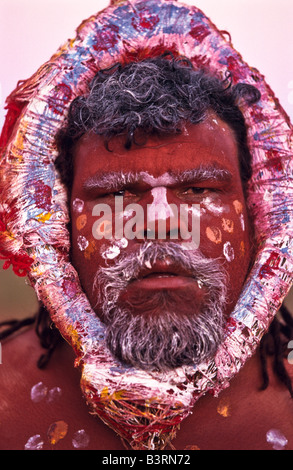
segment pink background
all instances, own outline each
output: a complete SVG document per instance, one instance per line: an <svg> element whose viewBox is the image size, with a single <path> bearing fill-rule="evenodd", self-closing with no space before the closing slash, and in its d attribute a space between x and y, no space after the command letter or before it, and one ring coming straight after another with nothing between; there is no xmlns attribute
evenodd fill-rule
<svg viewBox="0 0 293 470"><path fill-rule="evenodd" d="M17 81L31 76L67 39L75 37L75 29L82 21L108 5L110 0L0 0L0 129L4 121L4 102L7 95L15 88ZM292 33L293 15L293 0L185 0L185 3L198 6L213 22L219 29L226 30L231 34L234 47L240 52L246 62L260 71L279 99L282 106L293 121L293 37ZM36 308L36 300L31 288L27 286L24 279L19 279L12 273L10 268L8 272L2 270L0 261L0 318L12 316L22 316L33 313Z"/></svg>
<svg viewBox="0 0 293 470"><path fill-rule="evenodd" d="M0 0L0 56L1 60L0 75L0 128L3 124L4 114L3 110L5 97L14 89L18 80L27 78L33 74L67 39L75 36L75 30L82 20L104 8L109 4L109 0L31 0ZM277 95L282 105L293 120L293 37L292 33L293 15L293 0L186 0L185 3L192 4L203 10L219 28L230 32L234 46L249 64L259 69Z"/></svg>

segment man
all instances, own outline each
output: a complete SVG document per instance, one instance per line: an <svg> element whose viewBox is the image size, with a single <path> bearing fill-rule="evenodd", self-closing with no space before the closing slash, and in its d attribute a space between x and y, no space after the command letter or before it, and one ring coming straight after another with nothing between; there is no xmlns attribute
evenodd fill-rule
<svg viewBox="0 0 293 470"><path fill-rule="evenodd" d="M280 389L278 407L272 407L277 393L273 387L260 394L258 390L258 359L255 354L219 398L200 394L191 416L182 405L188 394L179 390L192 388L191 395L197 396L198 370L204 375L205 365L211 370L213 357L221 358L218 352L235 326L231 316L255 260L254 228L246 207L247 182L251 176L250 155L246 140L246 125L235 102L244 98L251 105L261 96L251 85L231 87L208 74L194 71L190 63L167 56L100 71L94 79L89 93L74 100L70 108L67 126L58 133L59 156L57 166L67 186L70 215L71 261L78 273L81 285L96 316L71 313L52 312L51 316L64 336L69 334L83 368L82 388L93 410L135 448L164 448L168 443L178 449L194 448L207 449L256 449L289 445L293 430L286 418L292 407L287 390ZM78 394L72 395L78 375L67 365L72 360L70 350L63 346L58 355L53 355L45 372L34 370L23 385L21 409L25 406L25 414L18 419L19 431L9 429L6 447L23 446L23 432L28 435L27 448L54 446L69 448L69 432L78 431L71 442L82 447L82 435L88 448L122 448L118 438L87 414ZM10 373L19 374L15 363L21 349L26 370L32 370L31 358L27 364L29 349L34 357L39 352L29 333L6 345L11 356ZM152 394L150 399L142 399L146 382L149 387L168 386L162 402ZM62 280L64 296L75 296L74 285L67 274ZM99 333L111 353L111 360L96 344ZM200 226L190 232L190 224L199 219L191 217L200 205ZM5 422L15 423L10 403L6 401ZM9 394L13 378L4 375L5 396ZM198 235L196 243L186 244L183 233ZM111 217L99 219L101 207L110 209ZM40 337L46 341L53 335L44 327ZM53 391L57 385L64 393L53 401ZM249 329L241 327L248 345L251 340ZM129 377L134 390L122 387ZM122 237L113 236L118 227L124 229ZM49 323L44 310L38 321ZM134 206L144 217L133 218ZM27 412L35 416L28 425L26 421ZM183 210L187 211L187 217L175 218ZM140 432L144 420L148 422L147 430ZM177 424L182 421L181 430L176 436ZM97 318L106 326L102 331ZM162 236L161 221L166 225Z"/></svg>
<svg viewBox="0 0 293 470"><path fill-rule="evenodd" d="M68 128L61 132L60 140L61 154L57 161L68 183L71 165L74 171L69 185L71 216L72 261L79 274L82 286L96 312L107 325L108 345L122 360L139 367L164 369L199 362L214 353L223 337L223 315L226 319L233 309L241 291L252 257L253 241L245 205L244 187L248 172L248 151L236 143L245 140L245 125L232 101L232 93L225 92L222 84L169 58L159 58L131 64L101 79L101 71L91 85L92 90L88 97L74 100L70 111ZM181 226L192 222L187 218L185 223L179 216L185 205L203 204L199 227L194 227L200 232L199 246L185 246ZM124 246L115 255L112 249L121 245L121 238L115 239L117 219L122 217L124 227L131 222L133 203L142 208L142 221L135 220L136 236L124 235ZM97 237L94 230L107 222L94 218L95 206L107 203L115 215L115 221L108 220L114 236L109 237L104 233ZM220 116L233 115L235 132ZM117 214L115 203L120 196L125 207ZM160 222L167 224L167 233L160 234ZM154 236L146 230L153 217ZM152 203L155 209L165 204L165 211L158 210L151 214ZM124 280L118 278L127 271L129 276ZM76 201L83 201L83 207L76 208ZM171 345L176 334L178 345ZM175 207L176 217L172 214L172 203ZM243 182L238 168L242 166ZM180 225L174 238L171 234ZM231 285L227 279L235 279Z"/></svg>

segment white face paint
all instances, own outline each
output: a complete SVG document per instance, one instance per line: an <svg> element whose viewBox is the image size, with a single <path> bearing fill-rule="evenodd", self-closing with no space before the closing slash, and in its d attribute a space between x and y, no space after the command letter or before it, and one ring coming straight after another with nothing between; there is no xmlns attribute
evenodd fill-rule
<svg viewBox="0 0 293 470"><path fill-rule="evenodd" d="M106 250L101 252L103 258L106 259L113 259L117 257L120 253L120 247L116 245L113 244L112 246L107 248Z"/></svg>
<svg viewBox="0 0 293 470"><path fill-rule="evenodd" d="M283 450L286 446L288 444L288 440L287 439L281 431L277 429L270 429L266 434L266 438L267 442L271 444L274 450Z"/></svg>
<svg viewBox="0 0 293 470"><path fill-rule="evenodd" d="M227 209L225 206L217 204L215 202L211 197L207 197L202 200L202 204L207 210L215 215L220 215L227 211Z"/></svg>
<svg viewBox="0 0 293 470"><path fill-rule="evenodd" d="M124 210L119 216L119 218L129 219L133 217L135 215L135 211L133 210Z"/></svg>
<svg viewBox="0 0 293 470"><path fill-rule="evenodd" d="M128 245L128 241L126 238L122 238L118 240L115 240L112 245L105 250L101 250L101 253L104 259L113 259L117 257L120 254L121 250L122 249L127 247Z"/></svg>
<svg viewBox="0 0 293 470"><path fill-rule="evenodd" d="M234 260L235 255L233 247L232 247L230 242L226 242L223 247L223 253L228 262L230 262Z"/></svg>
<svg viewBox="0 0 293 470"><path fill-rule="evenodd" d="M128 245L128 240L126 238L122 238L119 240L115 241L115 245L120 247L121 248L126 248Z"/></svg>
<svg viewBox="0 0 293 470"><path fill-rule="evenodd" d="M176 181L176 179L172 177L169 173L165 173L159 177L155 177L147 172L141 172L140 175L141 176L143 181L153 187L164 186L171 185L169 184L174 184Z"/></svg>
<svg viewBox="0 0 293 470"><path fill-rule="evenodd" d="M81 235L77 237L77 243L80 250L83 251L88 247L89 243L88 240L83 236Z"/></svg>
<svg viewBox="0 0 293 470"><path fill-rule="evenodd" d="M190 207L188 207L188 212L190 212L195 216L199 218L201 214L202 213L206 213L206 210L202 208L201 209L199 204L196 205L194 204Z"/></svg>
<svg viewBox="0 0 293 470"><path fill-rule="evenodd" d="M240 214L240 221L242 230L245 231L245 225L244 218L243 214Z"/></svg>
<svg viewBox="0 0 293 470"><path fill-rule="evenodd" d="M81 213L83 211L84 205L84 201L80 199L76 198L76 200L75 198L72 204L73 210L77 213Z"/></svg>
<svg viewBox="0 0 293 470"><path fill-rule="evenodd" d="M152 204L148 208L148 221L161 220L165 220L169 218L177 216L174 212L171 205L168 204L167 197L167 191L166 187L156 187L151 190L152 197L153 195L153 200Z"/></svg>

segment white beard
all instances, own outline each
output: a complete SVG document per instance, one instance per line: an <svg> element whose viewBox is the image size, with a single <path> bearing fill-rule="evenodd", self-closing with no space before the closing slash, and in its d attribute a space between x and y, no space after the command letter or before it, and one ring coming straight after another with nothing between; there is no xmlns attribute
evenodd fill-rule
<svg viewBox="0 0 293 470"><path fill-rule="evenodd" d="M81 386L92 411L117 432L134 449L162 449L171 442L181 421L190 413L196 400L194 382L195 376L199 374L196 365L213 356L223 339L223 312L226 295L226 278L214 260L207 259L198 254L184 252L177 243L154 244L148 243L142 246L137 256L129 256L118 261L114 267L108 267L98 270L96 281L102 285L103 299L103 315L107 320L110 327L106 326L103 336L98 343L91 342L90 348L82 361L83 371ZM131 279L146 262L149 266L160 257L166 259L167 255L171 261L177 260L189 269L193 268L199 282L209 288L210 300L198 322L199 315L194 315L194 325L189 318L174 314L165 315L164 311L152 329L151 335L147 334L149 320L139 315L134 317L129 313L127 322L122 310L116 305L119 294ZM160 349L167 352L172 342L171 332L177 324L181 337L181 341L172 341L181 345L185 337L196 343L196 347L185 342L184 358L187 350L192 350L188 363L175 367L171 360L178 349L176 344L171 354L152 354L153 345L166 341L165 347ZM123 349L123 360L127 355L128 365L122 365L121 360L110 353L111 342L120 340L119 350ZM168 327L158 339L158 327L165 319ZM137 353L138 346L143 340L143 345L139 350L144 352L143 356ZM187 335L191 328L198 328L194 335ZM180 330L180 326L186 322L184 329ZM138 339L138 323L141 333ZM155 341L150 340L155 335Z"/></svg>
<svg viewBox="0 0 293 470"><path fill-rule="evenodd" d="M218 260L206 258L198 251L185 250L180 244L172 242L165 243L149 242L141 245L137 251L120 257L113 266L98 269L94 285L94 294L98 297L102 318L106 325L106 342L109 349L116 358L126 364L140 369L164 371L184 365L195 365L214 355L223 338L224 312L226 301L227 278L224 270ZM126 306L119 298L131 282L136 280L146 267L151 267L162 260L175 270L179 269L191 276L192 284L196 284L206 291L204 300L199 301L193 289L181 291L159 291L148 293L135 291L134 295L128 297Z"/></svg>

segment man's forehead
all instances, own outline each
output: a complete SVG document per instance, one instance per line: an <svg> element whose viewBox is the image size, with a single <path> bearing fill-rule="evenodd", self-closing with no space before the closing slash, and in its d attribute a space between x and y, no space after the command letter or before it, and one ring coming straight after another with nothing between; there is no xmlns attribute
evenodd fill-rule
<svg viewBox="0 0 293 470"><path fill-rule="evenodd" d="M208 111L203 119L198 123L184 122L178 123L179 133L175 132L161 132L148 133L142 128L138 127L135 131L135 137L134 141L139 145L132 145L139 150L143 148L156 149L160 149L166 146L170 147L174 144L180 143L187 144L194 144L197 142L205 143L213 137L221 136L225 140L234 139L234 131L230 126L212 111ZM101 146L105 147L105 137L99 134L95 134L93 131L89 131L80 138L76 145L76 152L79 152L81 148L85 145L93 149ZM109 144L110 151L125 154L129 152L125 145L127 137L127 128L126 130L115 135L110 139Z"/></svg>
<svg viewBox="0 0 293 470"><path fill-rule="evenodd" d="M238 148L234 134L229 125L211 115L206 121L196 124L189 124L184 131L179 134L147 136L145 141L134 143L130 149L125 149L125 136L114 136L109 143L109 148L105 148L105 140L103 136L91 133L84 135L76 145L74 152L74 166L77 173L82 171L87 178L98 173L109 172L117 172L121 169L125 173L129 172L138 173L144 178L145 182L154 185L170 182L173 177L172 171L182 171L194 168L198 168L204 165L214 166L215 161L217 165L232 171L238 168Z"/></svg>

